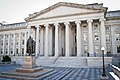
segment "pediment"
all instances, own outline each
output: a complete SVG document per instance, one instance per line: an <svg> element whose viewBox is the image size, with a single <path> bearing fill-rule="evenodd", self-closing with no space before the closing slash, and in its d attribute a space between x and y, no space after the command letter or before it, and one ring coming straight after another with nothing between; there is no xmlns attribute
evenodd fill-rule
<svg viewBox="0 0 120 80"><path fill-rule="evenodd" d="M46 9L39 12L37 12L33 14L31 14L28 18L24 19L28 21L30 20L39 19L51 18L52 16L52 18L57 17L70 15L81 14L88 13L97 12L102 10L103 12L103 8L98 7L100 6L95 7L91 6L93 7L86 5L87 6L83 5L80 4L78 5L73 4L75 5L71 4L73 5L67 4L59 3L57 4L56 4Z"/></svg>

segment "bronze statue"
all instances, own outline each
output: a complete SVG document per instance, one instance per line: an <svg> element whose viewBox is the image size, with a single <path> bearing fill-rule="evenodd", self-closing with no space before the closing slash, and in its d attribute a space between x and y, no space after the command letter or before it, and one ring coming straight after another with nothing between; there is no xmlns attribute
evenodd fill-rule
<svg viewBox="0 0 120 80"><path fill-rule="evenodd" d="M27 46L26 44L27 48L27 51L25 52L27 52L29 56L33 56L35 53L35 40L34 42L33 37L32 39L30 35L29 38L27 41Z"/></svg>

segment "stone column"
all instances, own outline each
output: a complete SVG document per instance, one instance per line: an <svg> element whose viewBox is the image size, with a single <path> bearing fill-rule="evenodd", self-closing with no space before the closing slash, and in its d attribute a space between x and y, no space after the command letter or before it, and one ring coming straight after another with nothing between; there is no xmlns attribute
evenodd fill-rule
<svg viewBox="0 0 120 80"><path fill-rule="evenodd" d="M48 26L50 25L46 24L45 27L45 57L48 57Z"/></svg>
<svg viewBox="0 0 120 80"><path fill-rule="evenodd" d="M37 28L36 41L36 56L38 56L39 52L39 25L37 25L36 28Z"/></svg>
<svg viewBox="0 0 120 80"><path fill-rule="evenodd" d="M21 50L21 33L19 33L19 42L18 51L19 55L21 55L22 57Z"/></svg>
<svg viewBox="0 0 120 80"><path fill-rule="evenodd" d="M30 35L31 37L31 26L28 26L29 31L28 32L28 39Z"/></svg>
<svg viewBox="0 0 120 80"><path fill-rule="evenodd" d="M93 20L91 19L87 21L88 23L88 31L89 39L88 37L89 42L88 40L89 44L88 47L89 45L89 52L90 56L93 56L93 52L94 54L93 49L93 36L92 32L93 34L92 29L92 24Z"/></svg>
<svg viewBox="0 0 120 80"><path fill-rule="evenodd" d="M101 19L100 20L101 24L100 28L101 38L101 47L104 47L105 49L105 54L106 52L106 37L105 28L105 24L104 23L105 19L103 18Z"/></svg>
<svg viewBox="0 0 120 80"><path fill-rule="evenodd" d="M69 22L65 22L65 29L66 27L65 32L65 40L66 46L65 45L66 48L66 52L65 50L66 54L65 52L65 57L69 57L70 55L69 56L70 50L69 37Z"/></svg>
<svg viewBox="0 0 120 80"><path fill-rule="evenodd" d="M49 54L51 57L53 53L52 52L52 43L53 45L52 40L52 26L50 26L49 29Z"/></svg>
<svg viewBox="0 0 120 80"><path fill-rule="evenodd" d="M58 34L59 29L58 31L58 25L60 24L56 23L55 24L55 56L57 57L59 54L59 45L58 40L58 36L59 32Z"/></svg>
<svg viewBox="0 0 120 80"><path fill-rule="evenodd" d="M76 23L77 27L77 57L80 57L82 52L81 49L81 28L80 23L82 22L79 21L74 22Z"/></svg>
<svg viewBox="0 0 120 80"><path fill-rule="evenodd" d="M5 33L3 36L3 55L5 55Z"/></svg>
<svg viewBox="0 0 120 80"><path fill-rule="evenodd" d="M13 42L13 54L16 55L15 52L16 54L16 38L14 37L16 37L14 33Z"/></svg>
<svg viewBox="0 0 120 80"><path fill-rule="evenodd" d="M62 55L62 48L61 50L62 46L62 40L61 37L62 39L61 35L62 37L61 33L61 27L63 26L60 26L59 29L59 55Z"/></svg>
<svg viewBox="0 0 120 80"><path fill-rule="evenodd" d="M25 33L24 42L24 55L26 55L26 49L27 37L27 33Z"/></svg>
<svg viewBox="0 0 120 80"><path fill-rule="evenodd" d="M8 55L10 55L10 33L8 36Z"/></svg>
<svg viewBox="0 0 120 80"><path fill-rule="evenodd" d="M44 48L43 44L44 44L43 38L44 40L43 33L43 28L41 26L40 33L40 55L44 55L44 51L43 53Z"/></svg>

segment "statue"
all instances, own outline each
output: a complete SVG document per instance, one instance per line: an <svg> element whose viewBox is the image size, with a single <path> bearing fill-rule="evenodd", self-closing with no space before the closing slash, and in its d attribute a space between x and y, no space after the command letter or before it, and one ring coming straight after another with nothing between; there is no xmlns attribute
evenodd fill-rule
<svg viewBox="0 0 120 80"><path fill-rule="evenodd" d="M27 47L27 51L25 52L27 52L29 56L31 56L35 55L35 40L34 42L33 37L32 39L30 35L29 38L27 41L27 45L26 45Z"/></svg>

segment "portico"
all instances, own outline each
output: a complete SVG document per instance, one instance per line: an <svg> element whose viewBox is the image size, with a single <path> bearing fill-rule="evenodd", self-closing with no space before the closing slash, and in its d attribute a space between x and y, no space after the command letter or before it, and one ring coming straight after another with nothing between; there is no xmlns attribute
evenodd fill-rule
<svg viewBox="0 0 120 80"><path fill-rule="evenodd" d="M94 47L93 37L94 39L93 34L93 23L97 21L95 20L99 21L97 23L100 23L100 26L99 27L105 28L104 23L104 21L100 21L102 19L89 19L87 20L80 20L60 22L55 22L48 24L44 23L46 24L39 24L34 27L35 28L36 36L35 34L36 42L36 56L42 56L46 57L55 56L55 57L62 56L68 57L73 56L80 57L84 56L85 57L84 53L81 51L83 46L83 42L84 42L82 38L83 38L82 35L82 24L87 24L88 30L88 44L87 44L89 49L88 51L91 57L95 56L94 55L94 49L93 45ZM106 43L105 39L106 38L102 39L103 37L101 37L100 42L102 42L100 46L106 46L105 42ZM101 29L101 34L102 36L104 35L105 37L105 32L103 35L104 29ZM64 38L64 39L61 38L65 37ZM63 44L64 46L61 45ZM63 55L64 54L66 55Z"/></svg>

